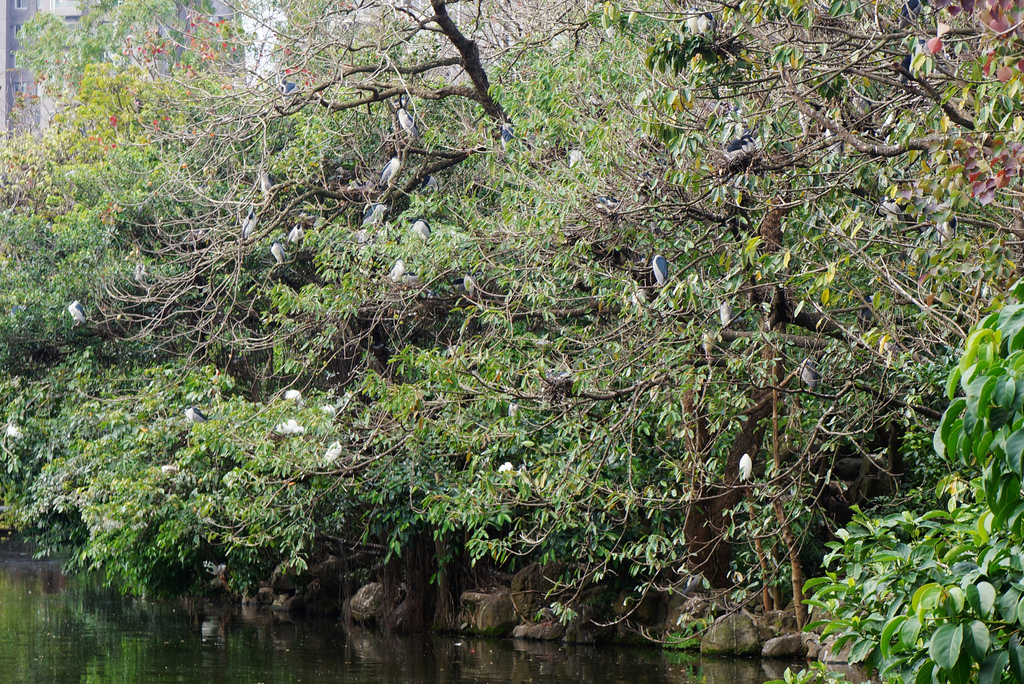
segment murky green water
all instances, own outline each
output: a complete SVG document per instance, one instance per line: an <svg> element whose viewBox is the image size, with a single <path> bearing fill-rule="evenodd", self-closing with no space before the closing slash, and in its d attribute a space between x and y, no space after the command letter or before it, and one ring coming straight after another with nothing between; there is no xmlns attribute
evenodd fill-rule
<svg viewBox="0 0 1024 684"><path fill-rule="evenodd" d="M23 546L0 542L0 682L7 684L220 684L235 684L465 682L549 684L571 682L660 684L664 683L757 684L780 675L784 666L757 661L711 662L653 650L600 647L577 647L547 643L424 636L395 636L363 631L348 633L336 622L316 619L293 620L264 610L216 609L187 602L152 602L121 597L92 583L62 576L56 563L34 561Z"/></svg>

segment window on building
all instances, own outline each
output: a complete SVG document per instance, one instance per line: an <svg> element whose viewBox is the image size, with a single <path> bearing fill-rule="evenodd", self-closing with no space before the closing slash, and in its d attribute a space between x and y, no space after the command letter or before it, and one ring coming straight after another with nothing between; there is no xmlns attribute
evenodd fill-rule
<svg viewBox="0 0 1024 684"><path fill-rule="evenodd" d="M14 27L13 28L14 36L18 36L20 32L23 27L23 24L17 23L12 26Z"/></svg>
<svg viewBox="0 0 1024 684"><path fill-rule="evenodd" d="M52 0L52 9L57 10L55 9L73 8L77 5L75 0Z"/></svg>
<svg viewBox="0 0 1024 684"><path fill-rule="evenodd" d="M13 89L16 94L22 94L27 93L27 82L13 82Z"/></svg>
<svg viewBox="0 0 1024 684"><path fill-rule="evenodd" d="M19 9L23 10L28 8L28 0L15 0L15 9Z"/></svg>
<svg viewBox="0 0 1024 684"><path fill-rule="evenodd" d="M10 54L10 68L17 68L17 55L16 51L11 50L9 54Z"/></svg>

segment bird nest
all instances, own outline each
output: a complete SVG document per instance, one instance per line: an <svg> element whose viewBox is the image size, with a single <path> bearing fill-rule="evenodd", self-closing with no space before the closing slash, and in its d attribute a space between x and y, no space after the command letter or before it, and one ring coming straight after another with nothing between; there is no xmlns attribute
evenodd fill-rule
<svg viewBox="0 0 1024 684"><path fill-rule="evenodd" d="M543 378L544 388L544 395L551 403L558 403L573 396L573 376L567 371L561 371L557 372L549 373Z"/></svg>

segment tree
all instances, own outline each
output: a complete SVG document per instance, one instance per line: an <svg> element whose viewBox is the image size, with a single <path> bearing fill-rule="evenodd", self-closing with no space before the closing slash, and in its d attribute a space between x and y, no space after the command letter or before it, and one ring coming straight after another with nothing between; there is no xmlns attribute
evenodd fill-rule
<svg viewBox="0 0 1024 684"><path fill-rule="evenodd" d="M714 586L761 585L766 608L799 596L815 545L849 520L850 504L870 505L932 478L921 448L942 413L941 379L970 326L1002 299L1016 268L1016 81L984 76L982 35L971 17L928 12L901 27L898 5L879 12L859 3L715 5L710 32L686 12L657 5L546 8L529 15L497 5L451 6L438 0L426 5L332 9L296 2L272 23L274 50L256 61L258 37L232 29L205 32L164 65L120 83L127 97L109 98L89 84L68 116L104 142L63 215L53 211L54 234L80 224L90 237L106 235L97 267L74 277L93 318L85 329L44 316L32 333L70 342L24 381L33 389L82 365L82 348L92 349L86 386L117 388L94 406L117 406L102 428L82 433L15 487L28 523L56 529L79 545L79 558L144 586L176 591L198 577L202 562L227 562L239 587L285 559L298 567L329 553L389 560L389 572L421 590L415 625L450 610L474 566L571 559L567 584L609 579L640 588L671 585L698 571ZM74 420L80 406L65 398L60 411L38 420L41 434ZM214 419L188 427L180 412L195 403ZM19 199L22 216L42 214L42 195ZM755 464L752 482L738 482L738 464L745 453ZM374 183L395 156L402 166L389 184ZM287 438L277 427L291 417L306 431ZM651 260L667 259L668 280L659 284ZM285 389L302 390L304 408L282 398ZM417 137L399 122L400 107L415 119ZM420 215L431 224L427 239L411 230Z"/></svg>

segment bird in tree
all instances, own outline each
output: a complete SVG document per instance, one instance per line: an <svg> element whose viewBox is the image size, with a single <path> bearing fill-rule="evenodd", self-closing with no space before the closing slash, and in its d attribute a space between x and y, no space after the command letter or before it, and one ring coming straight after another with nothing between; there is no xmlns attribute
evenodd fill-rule
<svg viewBox="0 0 1024 684"><path fill-rule="evenodd" d="M259 176L260 187L264 195L270 195L274 188L277 184L276 179L265 170L261 170Z"/></svg>
<svg viewBox="0 0 1024 684"><path fill-rule="evenodd" d="M436 178L433 175L429 174L424 178L419 187L419 191L431 191L435 192L439 190L439 184Z"/></svg>
<svg viewBox="0 0 1024 684"><path fill-rule="evenodd" d="M295 244L299 244L304 237L304 229L300 226L297 225L291 229L287 237L287 241Z"/></svg>
<svg viewBox="0 0 1024 684"><path fill-rule="evenodd" d="M697 10L689 10L692 12L685 22L688 29L693 34L709 38L713 38L717 29L717 21L714 15L710 12L699 13Z"/></svg>
<svg viewBox="0 0 1024 684"><path fill-rule="evenodd" d="M742 161L752 156L757 150L757 143L753 134L746 130L741 136L726 143L724 150L725 161L730 164Z"/></svg>
<svg viewBox="0 0 1024 684"><path fill-rule="evenodd" d="M429 239L430 233L430 227L428 222L422 218L417 218L413 223L411 228L412 232L416 234L425 240Z"/></svg>
<svg viewBox="0 0 1024 684"><path fill-rule="evenodd" d="M751 476L753 467L752 460L748 453L744 453L741 458L739 464L739 481L742 482L748 480Z"/></svg>
<svg viewBox="0 0 1024 684"><path fill-rule="evenodd" d="M715 339L709 332L705 332L703 336L703 340L702 344L706 359L710 362L711 361L715 345Z"/></svg>
<svg viewBox="0 0 1024 684"><path fill-rule="evenodd" d="M615 196L600 196L595 199L595 207L601 212L609 215L615 212L620 205L620 201Z"/></svg>
<svg viewBox="0 0 1024 684"><path fill-rule="evenodd" d="M397 117L400 125L403 130L410 135L411 138L415 138L419 136L419 132L416 126L413 118L404 107L400 107L397 111Z"/></svg>
<svg viewBox="0 0 1024 684"><path fill-rule="evenodd" d="M287 97L297 94L299 89L297 84L288 80L281 74L278 85L278 91L283 95Z"/></svg>
<svg viewBox="0 0 1024 684"><path fill-rule="evenodd" d="M249 240L252 236L257 225L257 216L254 208L250 208L248 213L243 220L241 228L242 238L245 240Z"/></svg>
<svg viewBox="0 0 1024 684"><path fill-rule="evenodd" d="M502 145L504 149L514 138L513 125L509 122L505 122L501 127L500 132Z"/></svg>
<svg viewBox="0 0 1024 684"><path fill-rule="evenodd" d="M871 306L873 305L874 298L874 294L869 294L865 299L865 306L859 309L858 316L862 324L866 326L870 326L874 317Z"/></svg>
<svg viewBox="0 0 1024 684"><path fill-rule="evenodd" d="M817 387L820 377L815 364L814 360L808 357L801 362L799 373L801 379L810 390L814 391Z"/></svg>
<svg viewBox="0 0 1024 684"><path fill-rule="evenodd" d="M270 251L277 264L282 264L286 260L287 256L283 246L278 241L274 241L271 246Z"/></svg>
<svg viewBox="0 0 1024 684"><path fill-rule="evenodd" d="M402 282L406 273L406 269L404 261L397 258L389 274L390 279L394 282Z"/></svg>
<svg viewBox="0 0 1024 684"><path fill-rule="evenodd" d="M185 409L185 416L190 422L197 423L205 423L208 419L197 407L193 406Z"/></svg>
<svg viewBox="0 0 1024 684"><path fill-rule="evenodd" d="M666 284L668 277L668 263L665 257L661 255L655 255L652 260L652 269L657 285L660 287Z"/></svg>
<svg viewBox="0 0 1024 684"><path fill-rule="evenodd" d="M720 318L723 328L728 326L733 320L733 310L730 303L727 301L723 301L719 310Z"/></svg>
<svg viewBox="0 0 1024 684"><path fill-rule="evenodd" d="M385 165L381 173L378 185L382 186L386 186L390 184L392 180L396 177L401 167L401 161L399 157L395 156Z"/></svg>
<svg viewBox="0 0 1024 684"><path fill-rule="evenodd" d="M387 206L380 203L372 203L367 205L363 216L362 225L368 225L377 223L383 216L387 210Z"/></svg>
<svg viewBox="0 0 1024 684"><path fill-rule="evenodd" d="M954 239L957 231L958 223L956 216L951 216L947 219L938 221L935 226L939 244L942 245Z"/></svg>
<svg viewBox="0 0 1024 684"><path fill-rule="evenodd" d="M899 28L903 29L908 28L917 22L923 10L923 0L904 0L900 9Z"/></svg>
<svg viewBox="0 0 1024 684"><path fill-rule="evenodd" d="M455 281L456 287L458 294L471 298L473 297L476 290L476 284L474 279L471 275L467 274Z"/></svg>
<svg viewBox="0 0 1024 684"><path fill-rule="evenodd" d="M67 308L69 314L73 317L77 324L84 324L88 320L84 309L78 300L74 300Z"/></svg>
<svg viewBox="0 0 1024 684"><path fill-rule="evenodd" d="M568 161L569 168L572 168L580 163L584 160L584 155L582 151L578 149L574 149L569 152Z"/></svg>
<svg viewBox="0 0 1024 684"><path fill-rule="evenodd" d="M303 404L302 395L301 391L294 389L289 389L284 392L283 397L286 401L294 401L297 407L301 408Z"/></svg>

